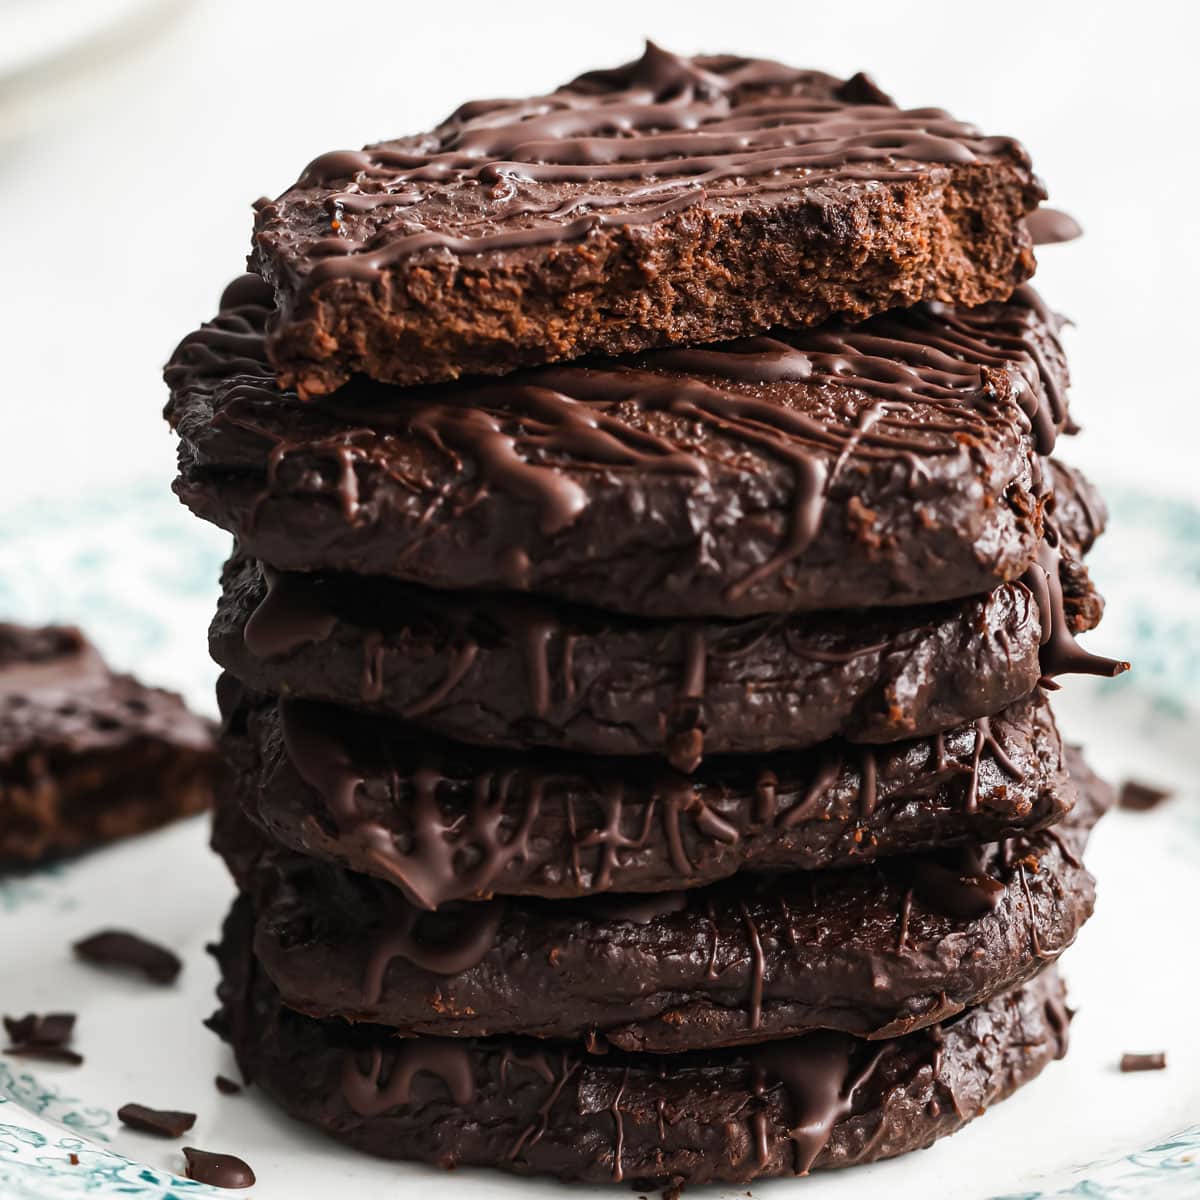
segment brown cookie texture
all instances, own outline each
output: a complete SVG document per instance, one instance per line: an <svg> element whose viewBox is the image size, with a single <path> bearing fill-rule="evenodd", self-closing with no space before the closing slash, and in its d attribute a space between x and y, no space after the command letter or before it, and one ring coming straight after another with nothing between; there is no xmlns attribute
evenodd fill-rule
<svg viewBox="0 0 1200 1200"><path fill-rule="evenodd" d="M172 394L165 413L181 439L177 493L196 514L236 533L245 553L283 571L333 570L392 577L441 589L529 591L632 615L735 618L767 613L923 604L985 593L1034 566L1052 490L1041 460L1067 425L1065 360L1056 336L1060 321L1025 286L1006 301L969 310L927 305L880 316L858 326L836 325L611 361L581 362L433 388L399 389L360 378L320 402L303 405L276 385L262 332L272 310L260 287L237 284L227 292L219 318L182 340L165 372Z"/></svg>
<svg viewBox="0 0 1200 1200"><path fill-rule="evenodd" d="M876 747L831 743L800 753L708 760L690 776L647 760L485 750L448 742L393 722L322 705L255 697L225 676L221 689L226 720L221 743L230 765L223 808L242 815L270 840L296 852L382 879L420 908L501 894L562 898L600 892L674 891L712 883L740 871L765 872L851 866L911 852L991 840L1053 824L1070 810L1075 796L1049 705L1039 693L999 713L926 738Z"/></svg>
<svg viewBox="0 0 1200 1200"><path fill-rule="evenodd" d="M1051 967L1023 986L923 1030L875 1043L828 1031L740 1050L699 1052L668 1059L616 1050L598 1057L573 1044L513 1039L398 1039L386 1028L314 1021L285 1007L249 951L253 915L245 898L231 914L218 955L222 964L221 1008L211 1025L232 1044L244 1074L293 1116L369 1154L442 1166L487 1166L522 1174L647 1187L735 1183L866 1163L922 1148L958 1129L1031 1079L1065 1052L1069 1017L1062 985Z"/></svg>
<svg viewBox="0 0 1200 1200"><path fill-rule="evenodd" d="M78 628L62 626L29 627L0 622L0 864L20 864L71 853L154 828L179 817L199 812L210 805L219 766L212 726L189 711L180 697L111 671Z"/></svg>
<svg viewBox="0 0 1200 1200"><path fill-rule="evenodd" d="M544 97L468 103L428 133L320 156L278 199L257 203L251 266L271 283L280 302L268 349L282 380L306 398L330 392L356 373L403 385L510 371L519 366L753 335L777 325L802 326L841 316L854 320L928 299L973 304L1006 297L1034 268L1026 217L1044 195L1024 148L1008 137L990 137L934 108L901 110L864 75L845 80L772 62L721 55L685 59L651 45L640 59L611 70L590 72Z"/></svg>
<svg viewBox="0 0 1200 1200"><path fill-rule="evenodd" d="M1051 831L1014 837L994 846L898 859L849 871L793 872L771 877L740 876L710 888L645 896L617 895L551 903L503 898L426 912L409 905L393 887L264 845L253 858L228 857L256 908L254 955L289 1007L309 1015L383 1024L405 1036L586 1038L621 1049L665 1053L769 1041L825 1028L880 1039L931 1025L1027 980L1069 946L1093 908L1094 882L1078 860L1092 822L1111 797L1081 766L1083 794L1071 817Z"/></svg>

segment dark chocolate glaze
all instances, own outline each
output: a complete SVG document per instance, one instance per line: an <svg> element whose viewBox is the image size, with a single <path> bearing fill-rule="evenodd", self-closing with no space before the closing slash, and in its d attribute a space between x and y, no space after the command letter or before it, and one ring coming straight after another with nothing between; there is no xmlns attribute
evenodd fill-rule
<svg viewBox="0 0 1200 1200"><path fill-rule="evenodd" d="M655 755L690 773L706 754L753 754L804 748L838 736L854 742L882 743L943 730L992 713L1028 695L1039 677L1043 611L1064 626L1053 647L1095 622L1101 608L1085 574L1078 578L1076 556L1097 532L1074 503L1061 508L1077 527L1064 526L1061 609L1038 577L1036 593L1020 583L1002 584L986 596L921 608L759 617L736 622L648 621L511 594L453 594L391 580L343 574L277 573L235 556L223 572L223 593L210 630L210 650L216 661L254 690L341 705L397 718L464 742L513 748L541 746L593 754ZM1085 480L1056 468L1055 479L1074 494L1090 491Z"/></svg>
<svg viewBox="0 0 1200 1200"><path fill-rule="evenodd" d="M505 587L563 596L619 611L649 614L737 616L763 612L920 603L979 593L1020 575L1036 553L1044 486L1039 460L1066 424L1066 372L1054 317L1029 288L1007 301L968 311L927 305L867 322L648 355L636 360L541 368L496 382L403 392L361 380L322 403L301 408L271 380L261 335L268 308L243 302L183 341L165 372L173 394L166 415L182 437L178 493L198 514L238 533L245 551L282 570L345 569L449 588Z"/></svg>
<svg viewBox="0 0 1200 1200"><path fill-rule="evenodd" d="M871 1037L888 1037L933 1023L1028 979L1069 945L1092 910L1093 883L1077 856L1109 795L1080 765L1082 796L1072 815L1052 832L1019 836L985 849L966 864L958 852L925 860L909 857L847 871L748 876L686 893L686 907L671 905L641 921L597 908L594 902L511 900L490 909L471 904L420 915L388 884L352 875L263 844L252 850L253 831L222 829L217 840L257 906L255 954L289 1006L310 1015L380 1023L407 1035L463 1037L514 1034L554 1038L600 1037L618 1048L669 1054L690 1049L759 1042L825 1028ZM932 879L930 864L946 868Z"/></svg>
<svg viewBox="0 0 1200 1200"><path fill-rule="evenodd" d="M448 262L462 261L468 270L544 268L543 290L564 292L559 325L571 319L569 292L555 276L556 259L612 242L636 249L682 223L764 220L767 241L795 208L808 208L809 262L829 250L836 231L821 226L820 214L856 206L882 224L891 197L919 191L927 197L925 221L940 234L946 259L958 251L946 193L980 175L1016 191L1019 218L1041 196L1024 150L1010 138L987 137L939 109L900 110L864 77L848 81L775 63L722 56L684 59L650 45L642 58L617 70L593 72L544 97L467 103L432 133L319 156L283 196L257 205L253 266L274 284L282 303L271 353L306 394L325 392L352 369L403 382L457 375L463 364L435 361L402 324L395 332L413 351L397 377L362 354L371 326L360 315L356 339L353 307L405 310L408 293ZM527 361L585 353L548 354L551 326L537 355L528 333L492 323L495 357L475 356L467 369L506 370L505 342L516 340ZM632 340L645 344L706 340L697 329L668 333L645 315ZM303 326L322 323L322 304L345 302L356 287L348 310L320 347ZM845 221L839 241L861 242L871 275L885 271L878 245ZM1005 293L1029 271L1023 260L1003 273L1009 288L955 298L970 302ZM777 257L777 270L807 283L802 243L798 262ZM1025 234L1005 227L1007 257L1019 259ZM1004 204L993 194L991 211L977 213L978 226L997 221ZM948 292L916 282L908 301ZM496 301L476 289L477 319ZM604 314L613 320L625 298L617 294ZM743 327L756 308L751 292L741 314ZM300 340L312 362L293 361ZM855 307L844 285L842 306ZM927 265L930 276L947 263ZM892 275L905 274L893 259Z"/></svg>
<svg viewBox="0 0 1200 1200"><path fill-rule="evenodd" d="M378 719L298 702L244 702L226 684L223 748L231 766L227 797L272 839L302 853L386 880L420 908L502 893L564 898L597 892L672 891L717 881L737 872L849 866L906 853L1035 830L1060 818L1074 800L1049 708L1040 697L939 735L877 748L827 743L808 752L707 760L691 777L642 759L587 760L543 751L536 756L472 749Z"/></svg>
<svg viewBox="0 0 1200 1200"><path fill-rule="evenodd" d="M244 901L228 920L222 947L222 1007L212 1026L233 1045L244 1073L292 1114L363 1150L388 1157L426 1161L445 1167L476 1165L599 1183L625 1182L646 1189L796 1175L892 1157L951 1133L1065 1053L1068 1017L1061 983L1051 967L1031 982L937 1026L873 1044L829 1031L740 1051L693 1053L671 1058L616 1052L589 1056L576 1045L504 1039L477 1040L424 1038L398 1041L388 1029L312 1021L286 1009L249 954L250 910Z"/></svg>

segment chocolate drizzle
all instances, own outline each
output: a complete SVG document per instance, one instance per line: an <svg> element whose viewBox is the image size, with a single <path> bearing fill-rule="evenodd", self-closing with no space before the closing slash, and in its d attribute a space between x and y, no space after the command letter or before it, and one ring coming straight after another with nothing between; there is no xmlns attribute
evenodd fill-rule
<svg viewBox="0 0 1200 1200"><path fill-rule="evenodd" d="M334 630L337 621L310 582L298 576L278 573L264 566L262 570L267 587L264 598L245 624L243 636L247 649L257 657L268 658L285 655L308 643L324 641Z"/></svg>
<svg viewBox="0 0 1200 1200"><path fill-rule="evenodd" d="M527 854L526 845L539 811L542 779L532 779L523 817L506 841L501 838L500 828L507 801L508 779L486 773L479 776L468 820L444 820L436 797L441 775L433 768L416 772L412 816L412 846L403 851L385 827L366 814L359 799L365 780L354 767L347 749L319 722L313 710L295 702L280 701L280 724L288 756L299 773L323 798L342 836L354 840L377 868L419 906L433 908L452 896L484 896L509 864ZM484 849L474 866L462 866L460 856L473 847Z"/></svg>
<svg viewBox="0 0 1200 1200"><path fill-rule="evenodd" d="M1003 155L1028 168L1027 155L1011 138L988 138L938 109L899 110L863 75L847 82L771 62L727 57L681 58L648 43L642 58L614 70L591 72L545 97L469 103L431 134L321 156L309 164L293 192L259 207L260 243L271 241L262 230L280 210L298 203L323 204L328 235L312 241L306 287L338 279L371 280L404 258L427 251L475 254L581 240L594 230L652 222L710 197L721 200L849 180L895 181Z"/></svg>
<svg viewBox="0 0 1200 1200"><path fill-rule="evenodd" d="M1005 895L1005 886L1001 881L983 871L978 851L974 848L967 848L948 856L914 857L909 864L908 876L911 880L913 893L930 909L945 916L958 919L969 919L981 917L996 909ZM943 861L949 857L951 862Z"/></svg>
<svg viewBox="0 0 1200 1200"><path fill-rule="evenodd" d="M454 1103L461 1106L469 1104L475 1095L474 1071L467 1048L451 1039L424 1038L402 1043L387 1055L386 1074L383 1050L375 1048L370 1051L367 1071L363 1071L357 1055L348 1052L343 1062L342 1093L347 1103L354 1112L364 1117L377 1116L394 1108L408 1107L412 1101L413 1081L420 1074L431 1075L442 1082Z"/></svg>
<svg viewBox="0 0 1200 1200"><path fill-rule="evenodd" d="M876 1052L858 1072L852 1075L850 1065L855 1042L845 1034L829 1031L819 1031L794 1040L771 1043L749 1049L748 1056L755 1074L755 1092L761 1101L771 1080L782 1084L792 1111L793 1124L787 1132L794 1146L793 1174L806 1176L829 1139L836 1123L851 1112L857 1091L867 1082L878 1064L882 1051ZM751 1117L760 1164L765 1165L768 1160L766 1114L761 1108Z"/></svg>
<svg viewBox="0 0 1200 1200"><path fill-rule="evenodd" d="M459 974L477 965L492 946L504 914L504 901L493 900L463 906L445 917L440 913L433 917L407 905L400 905L370 953L363 983L363 1002L373 1006L381 1001L387 969L395 958L402 958L424 970L447 976ZM436 921L443 927L433 939L421 928ZM450 926L449 932L444 927L448 922Z"/></svg>
<svg viewBox="0 0 1200 1200"><path fill-rule="evenodd" d="M1081 647L1075 639L1066 616L1060 569L1062 554L1059 535L1052 520L1048 519L1043 540L1039 548L1037 558L1021 578L1034 595L1041 617L1042 629L1040 659L1044 681L1068 673L1115 677L1130 669L1130 663L1092 654Z"/></svg>

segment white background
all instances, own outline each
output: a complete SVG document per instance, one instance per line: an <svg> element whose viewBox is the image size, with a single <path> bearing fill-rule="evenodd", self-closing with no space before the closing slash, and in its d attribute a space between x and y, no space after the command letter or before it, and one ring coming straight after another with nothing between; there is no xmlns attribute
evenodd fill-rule
<svg viewBox="0 0 1200 1200"><path fill-rule="evenodd" d="M1200 288L1195 6L1185 3L875 0L572 3L250 0L165 3L166 12L60 66L0 84L0 500L97 486L107 480L171 474L173 447L162 421L159 367L180 335L211 314L223 284L242 269L255 197L281 192L316 153L427 127L469 96L537 93L587 68L636 57L645 34L678 51L730 50L848 73L865 68L904 105L941 105L995 133L1014 133L1026 142L1056 204L1074 213L1088 231L1085 241L1043 250L1040 284L1049 301L1078 322L1071 340L1075 411L1089 433L1067 452L1103 478L1139 482L1200 498L1197 296ZM98 25L104 11L158 6L142 0L0 0L0 15L37 13L48 37L83 27L63 12L80 8Z"/></svg>

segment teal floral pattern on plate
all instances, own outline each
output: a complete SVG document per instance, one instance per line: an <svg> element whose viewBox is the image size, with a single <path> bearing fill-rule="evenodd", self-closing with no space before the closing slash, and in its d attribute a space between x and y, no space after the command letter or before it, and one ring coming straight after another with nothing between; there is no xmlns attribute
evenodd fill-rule
<svg viewBox="0 0 1200 1200"><path fill-rule="evenodd" d="M16 507L0 509L0 612L4 619L38 623L58 621L83 625L116 667L136 672L150 682L180 690L192 704L211 711L215 669L208 657L206 632L217 594L220 567L230 548L229 536L194 518L171 494L166 481L144 481L130 488L95 492L84 504L59 498L31 499Z"/></svg>
<svg viewBox="0 0 1200 1200"><path fill-rule="evenodd" d="M1087 1198L1091 1200L1195 1200L1200 1194L1200 1126L1193 1126L1160 1143L1112 1162L1091 1165L1080 1172L1083 1177L1070 1184L1044 1191L1023 1191L992 1198L994 1200L1067 1200L1071 1198Z"/></svg>
<svg viewBox="0 0 1200 1200"><path fill-rule="evenodd" d="M0 1057L0 1098L19 1105L29 1112L55 1122L79 1134L103 1141L109 1141L109 1130L115 1125L115 1116L106 1109L87 1105L78 1098L64 1093L60 1088L44 1082L31 1072L19 1070L8 1061Z"/></svg>
<svg viewBox="0 0 1200 1200"><path fill-rule="evenodd" d="M0 916L14 914L25 906L35 904L55 904L62 908L70 907L74 903L70 897L63 893L61 885L65 880L67 871L64 865L58 863L35 870L20 870L0 875Z"/></svg>

